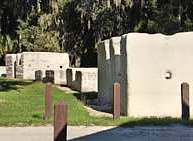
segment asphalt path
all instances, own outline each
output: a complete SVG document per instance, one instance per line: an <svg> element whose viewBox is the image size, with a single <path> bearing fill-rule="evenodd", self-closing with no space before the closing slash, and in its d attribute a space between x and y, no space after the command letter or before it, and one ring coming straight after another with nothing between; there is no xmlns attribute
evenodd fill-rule
<svg viewBox="0 0 193 141"><path fill-rule="evenodd" d="M130 128L128 127L108 127L94 126L90 127L80 126L69 126L68 129L68 141L193 141L193 127L189 126L178 125L174 125L172 126L139 126ZM51 126L47 127L0 127L0 141L53 141L53 128L54 127Z"/></svg>

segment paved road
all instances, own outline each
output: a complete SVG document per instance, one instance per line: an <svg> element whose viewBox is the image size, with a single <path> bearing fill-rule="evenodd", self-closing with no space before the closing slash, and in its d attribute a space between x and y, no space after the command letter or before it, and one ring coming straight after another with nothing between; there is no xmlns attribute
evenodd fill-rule
<svg viewBox="0 0 193 141"><path fill-rule="evenodd" d="M68 141L193 141L193 127L187 127L179 125L175 125L173 126L163 127L157 126L153 127L136 127L132 128L116 127L82 127L84 126L78 127L68 127ZM0 128L0 141L49 141L53 141L53 127L30 127L14 128L10 127L12 128Z"/></svg>

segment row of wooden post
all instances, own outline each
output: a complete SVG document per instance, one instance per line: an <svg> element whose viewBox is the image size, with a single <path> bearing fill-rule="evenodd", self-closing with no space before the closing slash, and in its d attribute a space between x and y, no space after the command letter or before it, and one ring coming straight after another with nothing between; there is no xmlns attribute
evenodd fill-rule
<svg viewBox="0 0 193 141"><path fill-rule="evenodd" d="M185 82L181 84L181 95L182 111L182 119L185 120L189 119L190 115L189 106L189 84ZM121 104L120 102L121 88L119 83L115 83L113 87L114 90L113 95L113 118L116 119L120 117L120 108Z"/></svg>
<svg viewBox="0 0 193 141"><path fill-rule="evenodd" d="M68 108L66 104L62 101L55 105L54 110L54 141L66 141L67 139L67 116ZM48 120L52 115L52 98L51 100L52 94L52 83L46 83L45 94L45 120ZM113 118L116 119L120 117L120 85L119 83L115 83L113 87L113 95L114 99L113 106Z"/></svg>
<svg viewBox="0 0 193 141"><path fill-rule="evenodd" d="M181 95L182 111L182 119L185 120L189 119L190 115L189 106L189 84L185 82L181 84ZM120 102L121 88L119 83L115 83L113 87L114 90L113 95L113 118L116 119L120 117L120 108L121 104Z"/></svg>
<svg viewBox="0 0 193 141"><path fill-rule="evenodd" d="M66 104L65 105L62 101L55 105L54 110L54 141L66 141L67 139L67 116L68 108ZM182 108L182 119L188 119L189 117L189 84L187 83L182 83L181 86L181 90ZM121 88L119 83L115 83L113 86L113 119L115 119L119 118L121 113L120 111L121 107L120 98L121 92ZM51 101L52 89L52 85L51 83L47 83L46 85L45 96L45 119L49 119L50 118L52 114L52 110L51 105L52 105Z"/></svg>
<svg viewBox="0 0 193 141"><path fill-rule="evenodd" d="M59 101L54 107L54 141L66 141L67 139L67 119L68 107L63 101ZM51 100L52 94L52 84L50 83L46 83L45 94L45 119L48 120L52 115L52 98Z"/></svg>

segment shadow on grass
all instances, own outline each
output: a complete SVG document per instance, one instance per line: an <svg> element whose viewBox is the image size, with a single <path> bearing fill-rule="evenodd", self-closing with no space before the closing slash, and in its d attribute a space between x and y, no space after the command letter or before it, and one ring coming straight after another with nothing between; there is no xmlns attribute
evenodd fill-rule
<svg viewBox="0 0 193 141"><path fill-rule="evenodd" d="M0 79L0 92L3 92L1 91L6 92L12 90L16 90L21 89L21 87L29 85L33 83L32 81L26 81L16 80L12 80L1 78Z"/></svg>
<svg viewBox="0 0 193 141"><path fill-rule="evenodd" d="M88 92L82 93L76 92L78 93L73 93L73 94L77 99L81 101L86 105L88 104L88 100L93 100L98 98L98 93L94 92Z"/></svg>
<svg viewBox="0 0 193 141"><path fill-rule="evenodd" d="M73 96L77 98L79 100L81 100L81 93L80 93L76 92L78 93L73 93Z"/></svg>
<svg viewBox="0 0 193 141"><path fill-rule="evenodd" d="M83 102L83 104L89 107L94 110L101 112L108 113L108 114L112 114L113 110L112 111L112 106L108 105L100 105L99 101L98 100L98 93L96 92L89 92L85 93L73 93L73 94L76 98L82 102Z"/></svg>
<svg viewBox="0 0 193 141"><path fill-rule="evenodd" d="M39 114L35 114L31 116L34 118L37 119L44 119L44 116Z"/></svg>
<svg viewBox="0 0 193 141"><path fill-rule="evenodd" d="M108 129L102 130L102 128L94 133L93 133L83 136L76 138L68 140L70 141L121 141L128 141L126 140L133 141L175 141L192 141L193 139L193 121L183 121L179 119L165 118L158 119L154 118L145 118L138 120L129 122L121 125L117 127L111 127Z"/></svg>

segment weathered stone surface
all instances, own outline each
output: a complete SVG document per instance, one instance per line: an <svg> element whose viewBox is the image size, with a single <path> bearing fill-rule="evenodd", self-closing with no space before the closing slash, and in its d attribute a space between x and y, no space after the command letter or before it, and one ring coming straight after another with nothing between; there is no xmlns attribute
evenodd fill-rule
<svg viewBox="0 0 193 141"><path fill-rule="evenodd" d="M77 71L76 72L75 78L74 89L83 93L86 92L98 92L98 69L96 68L84 68L84 69Z"/></svg>
<svg viewBox="0 0 193 141"><path fill-rule="evenodd" d="M70 89L72 86L72 80L73 82L72 77L73 77L72 74L73 76L72 72L72 68L68 68L66 71L67 85Z"/></svg>
<svg viewBox="0 0 193 141"><path fill-rule="evenodd" d="M108 40L106 40L98 44L98 84L99 88L98 86L99 93L98 91L99 96L99 100L102 105L112 105L113 97L112 91L113 89L112 84L111 86L112 80L112 72L111 68L110 51L110 41Z"/></svg>
<svg viewBox="0 0 193 141"><path fill-rule="evenodd" d="M122 115L127 115L127 109L128 101L127 97L128 97L127 91L128 85L127 80L128 82L127 77L127 68L126 70L127 64L127 60L124 58L127 56L126 47L122 47L125 46L126 46L126 35L123 35L121 38L121 50L120 48L121 52L121 75L122 73L121 79L121 83L120 81L121 87L121 111Z"/></svg>
<svg viewBox="0 0 193 141"><path fill-rule="evenodd" d="M120 83L121 79L121 51L120 53L121 49L120 51L121 45L121 37L113 37L112 39L111 37L110 44L110 54L111 66L111 70L114 75L112 75L112 87L113 85L113 84L117 82Z"/></svg>
<svg viewBox="0 0 193 141"><path fill-rule="evenodd" d="M0 76L6 76L6 66L0 66Z"/></svg>
<svg viewBox="0 0 193 141"><path fill-rule="evenodd" d="M67 85L66 71L64 70L55 70L54 73L54 79L55 77L54 82L55 84L66 85Z"/></svg>
<svg viewBox="0 0 193 141"><path fill-rule="evenodd" d="M76 89L75 86L76 80L75 76L76 78L76 72L80 70L80 71L85 69L83 68L67 68L69 69L68 74L67 73L69 80L68 78L69 82L68 86L72 88L72 89Z"/></svg>
<svg viewBox="0 0 193 141"><path fill-rule="evenodd" d="M98 91L98 86L97 82L98 84L97 78L98 80L98 69L96 68L68 68L67 71L67 85L73 89L76 90L83 92L84 90L89 92L94 92ZM87 80L89 81L87 84ZM92 79L90 78L93 77ZM84 85L83 83L84 81ZM94 77L95 76L97 77ZM91 84L88 84L89 83ZM89 88L86 88L87 87Z"/></svg>
<svg viewBox="0 0 193 141"><path fill-rule="evenodd" d="M55 75L55 83L57 84L61 84L66 85L66 70L69 66L69 55L66 53L62 53L42 52L22 52L24 53L16 54L7 54L6 57L6 63L8 76L9 78L13 78L17 77L18 78L35 80L35 72L39 70L43 71L42 72L42 77L45 77L45 71L48 70L53 70ZM14 64L15 62L15 66Z"/></svg>
<svg viewBox="0 0 193 141"><path fill-rule="evenodd" d="M23 61L22 63L23 59L21 57L23 56L21 55L23 54L19 53L17 54L16 55L16 75L15 73L16 77L17 78L22 79L23 77L23 65L22 67Z"/></svg>
<svg viewBox="0 0 193 141"><path fill-rule="evenodd" d="M69 66L69 57L67 53L60 53L42 52L34 52L36 53L30 52L24 52L23 54L22 52L23 60L23 66L24 64L23 71L23 78L26 79L35 79L35 71L38 70L42 70L43 72L43 77L45 77L45 71L48 70L62 70L66 71L66 70Z"/></svg>
<svg viewBox="0 0 193 141"><path fill-rule="evenodd" d="M126 46L122 46L126 51L125 61L127 62L125 73L124 76L126 79L127 88L126 92L127 96L126 98L128 102L127 109L127 115L137 117L148 117L152 116L163 117L181 117L181 95L180 90L181 82L189 78L186 76L191 76L191 73L189 73L189 67L190 63L193 58L189 53L191 49L189 44L191 40L188 36L189 33L185 34L179 34L172 36L166 36L159 34L154 35L133 33L126 35ZM170 70L173 75L172 79L165 79L165 73ZM186 63L183 62L181 58L185 59Z"/></svg>
<svg viewBox="0 0 193 141"><path fill-rule="evenodd" d="M68 68L67 71L67 83L68 87L70 87L75 90L82 92L98 92L98 69L96 68Z"/></svg>
<svg viewBox="0 0 193 141"><path fill-rule="evenodd" d="M110 105L112 106L113 104L113 86L115 82L116 82L120 83L121 79L121 55L120 51L121 37L114 37L109 40L105 40L105 41L100 43L98 47L98 59L99 77L99 99L101 104Z"/></svg>
<svg viewBox="0 0 193 141"><path fill-rule="evenodd" d="M15 71L16 73L16 54L7 54L6 57L6 73L8 78L15 78L16 76Z"/></svg>
<svg viewBox="0 0 193 141"><path fill-rule="evenodd" d="M121 52L120 58L121 62L120 64L115 63L115 67L120 68L117 66L121 64L121 97L122 96L121 100L122 106L121 105L122 112L126 115L134 117L148 117L152 116L161 117L181 117L182 112L181 93L181 83L186 82L190 84L193 82L193 69L191 66L193 58L193 46L192 48L193 40L193 32L189 32L187 33L181 33L170 36L166 36L161 34L154 34L154 35L139 33L130 33L125 35L121 37L121 44L120 48ZM103 97L109 97L109 92L104 90L109 87L110 89L111 81L107 80L102 77L109 73L105 72L108 70L106 66L104 66L108 59L106 57L108 46L104 41L99 44L98 48L99 58L98 62L99 72L99 92L103 90ZM190 94L190 111L190 117L193 117L193 95ZM116 76L116 72L109 72L112 73L110 76ZM190 92L191 94L192 89L190 86ZM103 82L100 84L101 80ZM111 61L111 55L110 58Z"/></svg>

